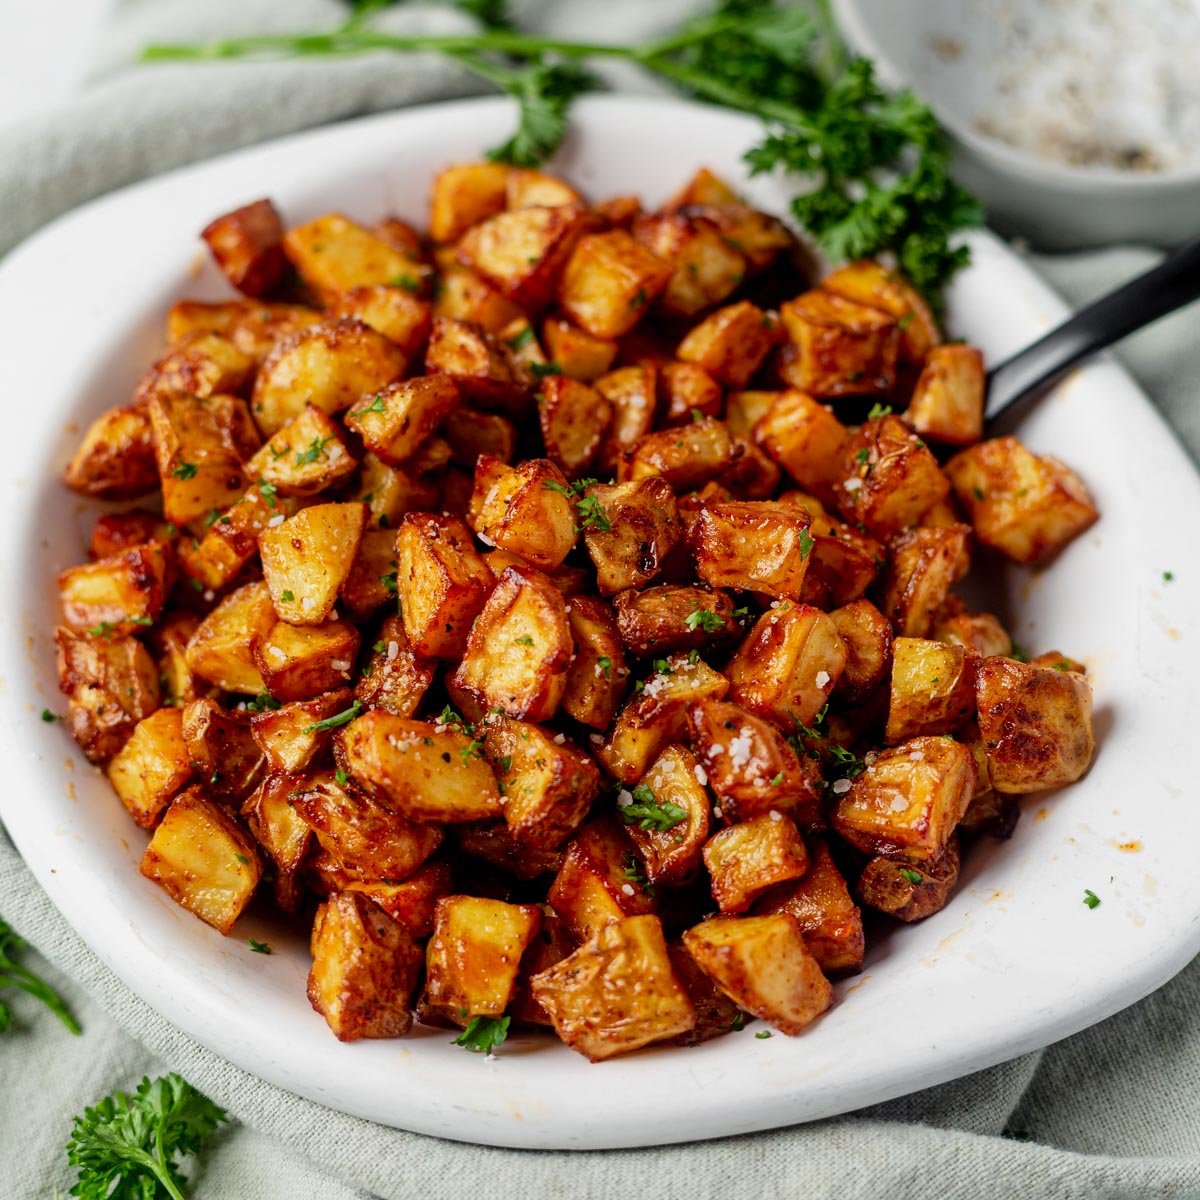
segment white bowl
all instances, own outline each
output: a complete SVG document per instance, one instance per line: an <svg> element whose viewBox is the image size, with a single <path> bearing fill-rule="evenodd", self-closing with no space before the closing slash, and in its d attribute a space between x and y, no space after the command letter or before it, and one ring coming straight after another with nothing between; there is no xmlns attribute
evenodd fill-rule
<svg viewBox="0 0 1200 1200"><path fill-rule="evenodd" d="M87 767L63 727L38 720L43 705L60 709L49 634L56 618L55 571L82 558L94 510L57 483L81 427L105 406L124 401L159 345L163 309L176 298L227 294L195 236L213 215L267 194L297 223L335 207L370 221L391 211L421 221L431 172L503 140L515 116L507 100L435 106L327 127L169 174L107 197L63 218L18 249L0 267L0 327L8 331L0 372L11 454L1 482L0 560L10 564L0 599L0 750L5 769L0 814L36 878L84 939L133 990L198 1041L262 1078L343 1111L440 1137L520 1147L602 1148L712 1138L827 1116L935 1084L1043 1045L1113 1013L1163 982L1200 949L1200 812L1191 764L1200 625L1200 545L1160 515L1200 512L1200 481L1150 405L1117 366L1094 364L1028 417L1021 432L1034 449L1061 453L1089 482L1104 517L1046 573L1000 573L988 600L1027 645L1085 656L1096 684L1099 755L1087 779L1059 794L1032 798L1012 840L972 847L955 897L943 913L872 944L862 976L838 984L839 1004L800 1038L756 1039L752 1028L690 1049L662 1047L594 1066L547 1037L513 1036L492 1063L452 1046L446 1030L419 1027L405 1039L341 1045L307 1004L305 938L253 912L226 939L175 905L136 869L147 835L135 828L100 773ZM728 176L757 202L782 213L788 193L769 180L747 181L739 156L761 131L750 118L677 102L594 97L579 105L559 166L587 192L664 199L701 162ZM993 236L972 237L975 261L949 295L951 331L979 343L994 362L1063 316L1063 305ZM271 957L249 952L249 936L272 943ZM1094 912L1082 904L1085 887L1102 898Z"/></svg>
<svg viewBox="0 0 1200 1200"><path fill-rule="evenodd" d="M909 86L929 103L951 136L955 151L955 176L986 204L991 225L1050 249L1073 249L1120 242L1140 242L1168 246L1200 235L1200 163L1162 171L1137 171L1101 166L1070 166L1046 159L981 132L980 121L1013 101L1004 91L1012 82L997 65L996 51L1005 30L1022 21L1033 27L1047 20L1048 8L1071 9L1063 0L1047 5L1046 0L835 0L835 14L846 41L857 52L875 61L880 80L893 87ZM1160 20L1169 18L1193 29L1191 45L1200 37L1200 11L1187 5L1161 5ZM1084 0L1073 0L1079 15L1079 54L1105 34L1088 14ZM1126 112L1132 125L1145 113ZM1112 88L1119 98L1122 81L1114 78Z"/></svg>

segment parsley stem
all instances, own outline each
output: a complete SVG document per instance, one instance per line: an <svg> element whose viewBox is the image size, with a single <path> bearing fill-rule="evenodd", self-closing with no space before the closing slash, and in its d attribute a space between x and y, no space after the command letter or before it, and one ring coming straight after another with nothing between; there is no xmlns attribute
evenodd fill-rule
<svg viewBox="0 0 1200 1200"><path fill-rule="evenodd" d="M146 1155L148 1167L166 1190L173 1200L185 1200L183 1193L179 1190L166 1167L168 1157L165 1150L164 1139L164 1128L160 1125L156 1131L155 1138L155 1155Z"/></svg>

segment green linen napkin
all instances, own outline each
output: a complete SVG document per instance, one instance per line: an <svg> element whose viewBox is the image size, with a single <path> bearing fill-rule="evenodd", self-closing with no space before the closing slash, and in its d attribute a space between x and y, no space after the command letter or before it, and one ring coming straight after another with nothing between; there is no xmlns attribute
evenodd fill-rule
<svg viewBox="0 0 1200 1200"><path fill-rule="evenodd" d="M141 1075L176 1070L238 1118L211 1144L192 1193L203 1200L343 1200L367 1196L443 1200L638 1195L664 1200L803 1198L927 1200L931 1194L973 1200L1039 1197L1086 1200L1200 1197L1200 1023L1200 965L1194 964L1158 993L1102 1025L1047 1049L958 1081L838 1119L738 1138L645 1150L578 1153L511 1151L438 1141L340 1115L256 1079L197 1045L130 992L81 942L45 897L0 829L0 912L46 955L39 964L67 996L85 1031L73 1039L47 1013L17 998L18 1026L0 1039L0 1196L24 1200L65 1193L72 1179L62 1150L74 1113L116 1087L131 1088ZM76 98L44 118L0 132L0 254L55 215L113 187L217 152L320 123L477 90L476 83L434 58L377 56L343 61L130 67L132 56L145 42L329 26L346 13L334 0L123 0L107 30L92 77ZM1121 354L1196 454L1200 454L1200 409L1193 403L1200 357L1194 312L1180 314L1127 341ZM691 0L526 0L516 5L524 25L564 35L638 39L671 27L699 4ZM1095 295L1154 261L1149 250L1119 249L1033 263L1073 302ZM384 14L397 29L466 29L465 18L444 8L411 6ZM655 88L632 73L611 74L612 83L644 92Z"/></svg>

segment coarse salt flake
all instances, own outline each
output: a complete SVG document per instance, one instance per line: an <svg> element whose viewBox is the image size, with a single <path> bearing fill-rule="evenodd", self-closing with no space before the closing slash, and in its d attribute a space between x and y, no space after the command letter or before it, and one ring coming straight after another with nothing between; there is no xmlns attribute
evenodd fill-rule
<svg viewBox="0 0 1200 1200"><path fill-rule="evenodd" d="M284 514L277 514L268 520L267 524L269 528L275 528L282 524L286 518Z"/></svg>
<svg viewBox="0 0 1200 1200"><path fill-rule="evenodd" d="M844 490L852 493L861 489L863 485L863 480L857 477L853 477L844 481L843 486Z"/></svg>
<svg viewBox="0 0 1200 1200"><path fill-rule="evenodd" d="M394 661L398 656L400 647L397 641L390 640L387 645L386 656L388 661Z"/></svg>
<svg viewBox="0 0 1200 1200"><path fill-rule="evenodd" d="M315 601L310 597L304 597L301 601L301 607L303 611L308 611L315 607Z"/></svg>
<svg viewBox="0 0 1200 1200"><path fill-rule="evenodd" d="M815 677L815 683L817 687L822 688L826 687L829 683L831 678L830 674L824 670L820 670Z"/></svg>
<svg viewBox="0 0 1200 1200"><path fill-rule="evenodd" d="M603 745L604 739L602 735L592 732L594 733L589 734L589 741L594 745Z"/></svg>
<svg viewBox="0 0 1200 1200"><path fill-rule="evenodd" d="M485 545L491 547L495 546L494 540L482 532L478 532L476 535L479 541Z"/></svg>
<svg viewBox="0 0 1200 1200"><path fill-rule="evenodd" d="M627 883L622 885L621 891L628 896L632 896L636 893L634 888L631 884Z"/></svg>
<svg viewBox="0 0 1200 1200"><path fill-rule="evenodd" d="M852 782L847 778L839 778L832 783L831 788L832 792L837 795L841 795L849 791Z"/></svg>
<svg viewBox="0 0 1200 1200"><path fill-rule="evenodd" d="M925 756L923 751L918 749L910 752L909 757L911 761L923 761Z"/></svg>
<svg viewBox="0 0 1200 1200"><path fill-rule="evenodd" d="M892 798L890 806L890 811L897 813L905 811L908 807L908 803L903 796L899 795Z"/></svg>
<svg viewBox="0 0 1200 1200"><path fill-rule="evenodd" d="M701 764L697 763L694 768L694 775L699 786L706 786L708 779L707 773Z"/></svg>
<svg viewBox="0 0 1200 1200"><path fill-rule="evenodd" d="M629 807L633 802L632 794L629 790L622 788L618 793L616 802L618 807Z"/></svg>
<svg viewBox="0 0 1200 1200"><path fill-rule="evenodd" d="M559 733L552 739L555 745L563 745L567 739L563 733Z"/></svg>
<svg viewBox="0 0 1200 1200"><path fill-rule="evenodd" d="M738 730L738 734L729 741L729 752L732 766L744 766L750 762L753 748L753 738L751 732L747 729Z"/></svg>
<svg viewBox="0 0 1200 1200"><path fill-rule="evenodd" d="M779 822L783 820L782 814L777 810L772 809L769 814L770 819L774 822Z"/></svg>

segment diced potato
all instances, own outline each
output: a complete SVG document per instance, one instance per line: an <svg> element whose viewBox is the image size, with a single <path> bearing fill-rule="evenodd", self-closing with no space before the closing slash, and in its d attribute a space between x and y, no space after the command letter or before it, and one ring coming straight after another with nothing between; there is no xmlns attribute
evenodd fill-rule
<svg viewBox="0 0 1200 1200"><path fill-rule="evenodd" d="M114 790L137 824L145 828L153 828L164 811L191 778L192 768L188 750L183 738L181 712L174 708L162 708L139 721L129 738L108 764L107 773Z"/></svg>
<svg viewBox="0 0 1200 1200"><path fill-rule="evenodd" d="M430 375L392 383L348 411L345 418L347 427L361 436L365 445L384 462L398 464L411 457L460 403L460 395L453 381L445 375Z"/></svg>
<svg viewBox="0 0 1200 1200"><path fill-rule="evenodd" d="M936 860L943 852L950 836L966 809L975 787L975 769L970 750L946 737L918 737L879 754L842 796L831 818L834 827L841 836L866 854L902 856L922 861Z"/></svg>
<svg viewBox="0 0 1200 1200"><path fill-rule="evenodd" d="M490 334L499 334L515 320L522 317L521 308L477 273L454 262L454 249L447 246L445 255L438 255L439 272L437 293L434 299L432 311L434 318L443 318L474 325Z"/></svg>
<svg viewBox="0 0 1200 1200"><path fill-rule="evenodd" d="M790 389L776 394L770 406L754 425L753 435L758 444L803 487L827 496L843 476L843 464L850 433L829 408L802 391Z"/></svg>
<svg viewBox="0 0 1200 1200"><path fill-rule="evenodd" d="M396 216L392 215L384 218L372 226L372 232L390 246L414 259L423 260L428 257L425 252L423 235L414 225Z"/></svg>
<svg viewBox="0 0 1200 1200"><path fill-rule="evenodd" d="M431 375L446 375L456 384L464 402L478 404L485 407L518 410L523 407L523 390L501 348L486 331L472 324L438 315L434 320L425 361L425 370Z"/></svg>
<svg viewBox="0 0 1200 1200"><path fill-rule="evenodd" d="M576 477L590 465L598 453L612 420L612 406L600 393L586 384L564 376L551 376L542 380L537 412L548 457L569 477Z"/></svg>
<svg viewBox="0 0 1200 1200"><path fill-rule="evenodd" d="M728 823L742 822L774 811L791 814L806 827L821 824L820 804L822 789L819 767L808 756L800 757L777 729L735 704L713 700L699 700L689 705L688 717L693 747L705 768L709 784L718 797L722 818Z"/></svg>
<svg viewBox="0 0 1200 1200"><path fill-rule="evenodd" d="M531 979L532 996L547 1011L561 1040L594 1062L689 1032L696 1023L696 1011L674 973L659 919L651 915L633 916L606 926L571 955Z"/></svg>
<svg viewBox="0 0 1200 1200"><path fill-rule="evenodd" d="M906 922L913 922L932 915L945 907L958 880L960 860L957 837L952 835L942 855L934 861L917 863L904 860L877 856L868 862L859 880L858 893L864 904Z"/></svg>
<svg viewBox="0 0 1200 1200"><path fill-rule="evenodd" d="M251 735L264 756L269 771L300 774L329 746L332 735L330 730L317 727L324 722L351 707L352 697L349 689L341 688L311 699L295 701L255 714L250 721Z"/></svg>
<svg viewBox="0 0 1200 1200"><path fill-rule="evenodd" d="M676 1036L672 1041L679 1046L692 1046L738 1029L744 1018L738 1005L726 995L697 964L682 941L672 941L667 948L674 972L696 1010L697 1020L692 1030Z"/></svg>
<svg viewBox="0 0 1200 1200"><path fill-rule="evenodd" d="M661 585L640 591L628 590L618 594L614 601L619 633L624 646L638 657L651 657L682 650L697 649L738 637L742 626L733 618L734 605L724 592L698 586Z"/></svg>
<svg viewBox="0 0 1200 1200"><path fill-rule="evenodd" d="M358 653L360 636L357 627L347 621L333 620L321 625L293 625L280 620L254 644L253 657L269 693L278 700L288 702L308 699L334 688L341 688L349 682Z"/></svg>
<svg viewBox="0 0 1200 1200"><path fill-rule="evenodd" d="M335 753L340 764L356 785L411 821L455 823L500 817L502 804L494 773L481 752L482 741L474 740L458 728L402 718L381 710L370 710L335 735Z"/></svg>
<svg viewBox="0 0 1200 1200"><path fill-rule="evenodd" d="M503 572L471 628L464 655L451 680L452 694L468 696L480 709L499 709L515 719L539 722L552 718L564 694L573 646L563 596L543 574L530 568L510 567Z"/></svg>
<svg viewBox="0 0 1200 1200"><path fill-rule="evenodd" d="M389 285L416 291L429 268L375 234L338 213L329 213L288 231L284 238L284 250L306 284L327 303L339 293L366 286Z"/></svg>
<svg viewBox="0 0 1200 1200"><path fill-rule="evenodd" d="M299 876L314 841L311 828L289 800L297 782L286 774L274 773L266 776L258 786L246 799L241 808L241 814L258 843L274 864L274 899L285 912L295 913L305 896Z"/></svg>
<svg viewBox="0 0 1200 1200"><path fill-rule="evenodd" d="M879 542L832 518L814 515L810 531L814 541L809 571L806 576L806 601L814 603L813 594L808 589L819 590L822 607L843 606L861 598L874 582L884 560L884 548Z"/></svg>
<svg viewBox="0 0 1200 1200"><path fill-rule="evenodd" d="M483 540L516 554L529 563L543 569L552 569L560 565L576 541L575 515L566 479L557 466L548 459L527 459L515 468L485 454L478 462L469 515L471 525Z"/></svg>
<svg viewBox="0 0 1200 1200"><path fill-rule="evenodd" d="M602 338L617 338L628 332L641 318L666 286L672 275L672 267L621 229L586 235L577 242L564 270L559 291L560 304L570 318L590 334Z"/></svg>
<svg viewBox="0 0 1200 1200"><path fill-rule="evenodd" d="M882 310L896 319L900 333L899 355L903 361L919 365L941 340L939 330L928 305L917 291L901 275L873 260L860 260L836 270L821 281L821 289L859 304Z"/></svg>
<svg viewBox="0 0 1200 1200"><path fill-rule="evenodd" d="M368 452L364 456L358 484L348 498L368 505L369 514L368 523L370 528L393 528L399 525L401 518L411 512L427 512L438 508L439 489L434 482L419 478L410 470L389 466Z"/></svg>
<svg viewBox="0 0 1200 1200"><path fill-rule="evenodd" d="M885 740L894 745L915 736L930 736L952 732L962 727L975 713L975 661L962 647L919 638L897 637L894 642L890 695Z"/></svg>
<svg viewBox="0 0 1200 1200"><path fill-rule="evenodd" d="M723 422L710 417L703 417L684 426L660 430L643 436L631 450L628 465L628 478L634 481L658 475L664 477L676 491L694 489L718 475L729 466L733 458L733 443Z"/></svg>
<svg viewBox="0 0 1200 1200"><path fill-rule="evenodd" d="M493 867L522 882L528 882L559 871L565 856L561 850L545 850L517 841L508 825L502 821L467 823L455 826L454 831L459 849L464 853Z"/></svg>
<svg viewBox="0 0 1200 1200"><path fill-rule="evenodd" d="M542 171L515 167L508 170L506 185L506 206L510 211L535 206L553 207L558 206L584 206L584 201L579 192L558 177Z"/></svg>
<svg viewBox="0 0 1200 1200"><path fill-rule="evenodd" d="M152 635L157 656L158 675L164 706L181 706L196 698L196 683L186 659L186 646L200 624L200 618L192 613L180 612L167 617L154 630Z"/></svg>
<svg viewBox="0 0 1200 1200"><path fill-rule="evenodd" d="M403 519L396 537L397 576L396 583L405 633L415 653L424 658L460 658L466 647L467 636L492 587L492 575L475 549L469 528L459 519L427 513L411 513Z"/></svg>
<svg viewBox="0 0 1200 1200"><path fill-rule="evenodd" d="M869 600L860 599L833 611L829 614L846 650L845 664L837 685L839 696L854 704L861 703L873 694L890 674L893 638L890 622Z"/></svg>
<svg viewBox="0 0 1200 1200"><path fill-rule="evenodd" d="M164 331L166 344L173 345L196 333L215 333L228 338L251 306L247 301L241 298L211 303L184 300L177 302L168 309Z"/></svg>
<svg viewBox="0 0 1200 1200"><path fill-rule="evenodd" d="M595 484L587 489L586 495L595 500L604 516L603 523L591 523L584 528L584 543L596 569L597 586L602 596L609 596L629 588L640 588L658 575L667 557L680 541L682 534L674 492L668 481L657 475L636 481L613 485Z"/></svg>
<svg viewBox="0 0 1200 1200"><path fill-rule="evenodd" d="M347 576L340 589L340 596L351 616L361 621L394 599L396 594L395 575L398 563L395 554L395 533L388 528L368 529L363 532L355 559Z"/></svg>
<svg viewBox="0 0 1200 1200"><path fill-rule="evenodd" d="M253 840L226 811L206 797L202 789L195 786L178 795L167 809L145 852L139 869L145 877L160 885L177 903L223 934L228 934L250 900L261 876L262 868Z"/></svg>
<svg viewBox="0 0 1200 1200"><path fill-rule="evenodd" d="M818 397L835 397L847 395L886 395L894 387L900 334L897 321L888 314L822 290L809 291L781 305L780 314L785 329L797 352L783 372L787 384Z"/></svg>
<svg viewBox="0 0 1200 1200"><path fill-rule="evenodd" d="M366 1038L393 1038L407 1033L413 1022L411 999L420 970L421 952L409 930L365 896L345 890L334 895L318 909L311 937L313 961L308 980L308 997L314 1009L322 1015L337 1038L344 1043Z"/></svg>
<svg viewBox="0 0 1200 1200"><path fill-rule="evenodd" d="M452 870L446 861L432 861L425 864L405 881L388 883L380 881L356 882L348 884L345 891L360 892L368 897L393 919L406 926L415 938L427 937L433 930L436 905L443 897L450 895L453 890Z"/></svg>
<svg viewBox="0 0 1200 1200"><path fill-rule="evenodd" d="M271 437L310 403L330 416L349 407L365 395L372 395L406 371L406 357L398 346L360 321L344 319L304 329L281 341L264 361L255 381L251 407L256 422L266 436Z"/></svg>
<svg viewBox="0 0 1200 1200"><path fill-rule="evenodd" d="M135 390L135 401L143 404L157 394L172 393L204 398L216 395L242 395L252 376L256 360L243 352L230 340L217 334L199 333L189 337L171 349L150 368Z"/></svg>
<svg viewBox="0 0 1200 1200"><path fill-rule="evenodd" d="M810 726L839 682L847 662L847 648L833 619L815 608L784 602L763 612L724 670L730 681L730 698L742 707L790 732L798 722Z"/></svg>
<svg viewBox="0 0 1200 1200"><path fill-rule="evenodd" d="M96 418L81 441L63 475L64 483L74 491L93 498L113 501L133 499L156 489L159 483L149 413L144 405L126 405L109 409Z"/></svg>
<svg viewBox="0 0 1200 1200"><path fill-rule="evenodd" d="M320 310L297 304L259 302L244 302L243 312L226 335L241 353L249 357L257 369L279 342L302 330L322 323L326 318Z"/></svg>
<svg viewBox="0 0 1200 1200"><path fill-rule="evenodd" d="M597 599L587 596L570 596L566 605L569 628L574 647L574 656L569 666L561 706L568 715L583 724L599 730L607 729L615 714L625 690L628 673L615 620L607 606Z"/></svg>
<svg viewBox="0 0 1200 1200"><path fill-rule="evenodd" d="M320 625L330 618L340 589L348 577L356 556L367 516L366 507L361 503L349 502L316 505L303 509L294 516L261 533L259 544L265 581L280 620L300 625Z"/></svg>
<svg viewBox="0 0 1200 1200"><path fill-rule="evenodd" d="M454 242L471 226L504 210L508 196L509 167L501 163L480 162L451 166L436 175L431 189L429 233L433 241L441 243Z"/></svg>
<svg viewBox="0 0 1200 1200"><path fill-rule="evenodd" d="M782 393L774 391L730 391L726 397L725 420L730 432L736 438L746 438L754 435L755 426L765 416Z"/></svg>
<svg viewBox="0 0 1200 1200"><path fill-rule="evenodd" d="M366 707L379 708L401 717L412 717L436 674L432 664L420 658L414 653L405 633L402 621L398 616L389 616L385 621L373 649L372 657L364 668L356 685L354 695Z"/></svg>
<svg viewBox="0 0 1200 1200"><path fill-rule="evenodd" d="M746 270L746 259L713 222L701 216L691 216L680 213L655 213L638 217L633 224L633 236L658 258L671 266L671 274L659 300L660 307L672 316L692 316L724 300L743 280Z"/></svg>
<svg viewBox="0 0 1200 1200"><path fill-rule="evenodd" d="M601 461L607 469L612 469L625 451L631 450L636 443L650 431L654 419L656 402L656 369L652 366L643 363L621 367L602 376L594 382L596 389L613 407L613 417L608 436L601 453Z"/></svg>
<svg viewBox="0 0 1200 1200"><path fill-rule="evenodd" d="M931 636L954 645L961 645L970 653L981 657L1010 655L1013 647L1011 636L996 616L989 613L946 612L944 606L935 619Z"/></svg>
<svg viewBox="0 0 1200 1200"><path fill-rule="evenodd" d="M713 377L702 367L689 362L670 361L663 364L658 371L659 408L663 423L668 426L686 425L703 417L720 417L723 401L722 389Z"/></svg>
<svg viewBox="0 0 1200 1200"><path fill-rule="evenodd" d="M399 346L409 362L417 359L428 340L432 325L432 311L429 302L420 298L404 287L378 285L351 289L336 296L328 309L332 317L359 320Z"/></svg>
<svg viewBox="0 0 1200 1200"><path fill-rule="evenodd" d="M975 673L979 731L985 748L991 783L998 792L1022 794L1074 782L1086 772L1096 749L1092 724L1092 693L1087 679L1073 671L1020 663L1009 658L993 657L981 660Z"/></svg>
<svg viewBox="0 0 1200 1200"><path fill-rule="evenodd" d="M690 882L700 867L702 850L709 836L711 825L710 799L702 781L707 781L707 776L690 750L681 745L670 745L658 756L642 778L641 786L648 788L659 806L673 805L686 815L668 828L660 828L657 823L629 818L626 831L642 856L647 878L652 885L674 886Z"/></svg>
<svg viewBox="0 0 1200 1200"><path fill-rule="evenodd" d="M247 296L260 297L269 293L280 282L287 268L282 246L283 228L280 216L270 200L262 199L216 218L203 231L201 236L208 246L218 266L232 285Z"/></svg>
<svg viewBox="0 0 1200 1200"><path fill-rule="evenodd" d="M159 616L166 597L168 569L167 546L160 542L150 542L132 548L112 557L70 568L59 573L57 581L64 622L77 631L89 631L101 636L124 636L143 626L151 625Z"/></svg>
<svg viewBox="0 0 1200 1200"><path fill-rule="evenodd" d="M1097 511L1082 481L1071 469L1052 457L1034 455L1013 437L987 440L956 455L945 468L960 503L965 507L978 540L1020 563L1040 563L1050 558L1099 519Z"/></svg>
<svg viewBox="0 0 1200 1200"><path fill-rule="evenodd" d="M558 365L565 377L591 384L609 371L617 355L618 345L613 339L596 337L561 317L547 317L542 326L543 339L549 359Z"/></svg>
<svg viewBox="0 0 1200 1200"><path fill-rule="evenodd" d="M704 847L703 858L711 879L713 895L722 913L741 913L747 910L757 897L773 885L796 879L804 874L808 865L807 851L795 823L778 811L772 811L720 831L711 837Z"/></svg>
<svg viewBox="0 0 1200 1200"><path fill-rule="evenodd" d="M679 345L677 353L680 359L701 366L722 385L732 388L743 388L758 370L778 337L776 322L764 311L748 301L741 301L711 314L691 330Z"/></svg>
<svg viewBox="0 0 1200 1200"><path fill-rule="evenodd" d="M516 988L508 1010L514 1025L550 1028L553 1024L548 1014L532 995L530 980L563 960L576 948L564 923L548 905L542 905L542 928L540 934L533 940L522 961Z"/></svg>
<svg viewBox="0 0 1200 1200"><path fill-rule="evenodd" d="M982 353L976 347L959 344L932 347L928 355L903 419L919 434L936 441L959 445L969 445L980 440L983 429L985 379Z"/></svg>
<svg viewBox="0 0 1200 1200"><path fill-rule="evenodd" d="M343 481L350 476L358 465L358 458L347 446L341 426L322 410L309 403L264 444L246 465L247 474L261 484L265 483L285 496L312 496Z"/></svg>
<svg viewBox="0 0 1200 1200"><path fill-rule="evenodd" d="M513 999L521 958L541 929L542 912L535 904L509 904L498 900L466 895L450 895L437 902L433 935L426 949L426 986L420 1004L421 1019L440 1018L464 1027L475 1017L500 1017Z"/></svg>
<svg viewBox="0 0 1200 1200"><path fill-rule="evenodd" d="M562 844L582 822L601 786L597 765L573 744L528 722L516 721L499 713L488 716L484 731L484 752L494 767L504 798L504 817L516 839L536 847L552 849Z"/></svg>
<svg viewBox="0 0 1200 1200"><path fill-rule="evenodd" d="M891 543L889 567L884 582L882 606L898 633L910 637L925 637L930 631L936 614L945 601L951 587L966 575L970 564L968 548L970 531L967 526L957 524L948 527L932 528L917 527L900 535Z"/></svg>
<svg viewBox="0 0 1200 1200"><path fill-rule="evenodd" d="M448 415L442 424L442 433L451 447L454 463L473 471L480 456L485 455L510 464L515 450L516 430L512 421L500 415L472 409L457 408Z"/></svg>
<svg viewBox="0 0 1200 1200"><path fill-rule="evenodd" d="M224 802L240 802L255 788L262 773L264 762L262 752L253 738L249 715L243 712L225 710L213 700L205 698L193 701L182 710L182 736L192 766L210 796Z"/></svg>
<svg viewBox="0 0 1200 1200"><path fill-rule="evenodd" d="M243 586L224 598L201 623L186 646L185 656L188 665L194 675L227 691L255 694L264 693L265 685L251 653L255 642L269 632L277 620L267 585L261 581Z"/></svg>
<svg viewBox="0 0 1200 1200"><path fill-rule="evenodd" d="M687 530L687 542L695 559L697 575L712 586L748 590L780 600L800 601L813 543L809 530L810 518L803 511L770 502L735 502L704 504Z"/></svg>
<svg viewBox="0 0 1200 1200"><path fill-rule="evenodd" d="M865 948L864 930L861 912L851 896L845 880L832 859L826 838L811 834L808 840L809 868L798 881L775 887L756 904L755 912L763 914L785 912L794 918L800 927L806 948L827 975L852 974L861 970Z"/></svg>
<svg viewBox="0 0 1200 1200"><path fill-rule="evenodd" d="M786 912L760 916L711 918L684 933L684 943L696 962L738 1006L790 1036L798 1035L833 1003L833 992L817 962L805 946L799 923Z"/></svg>

